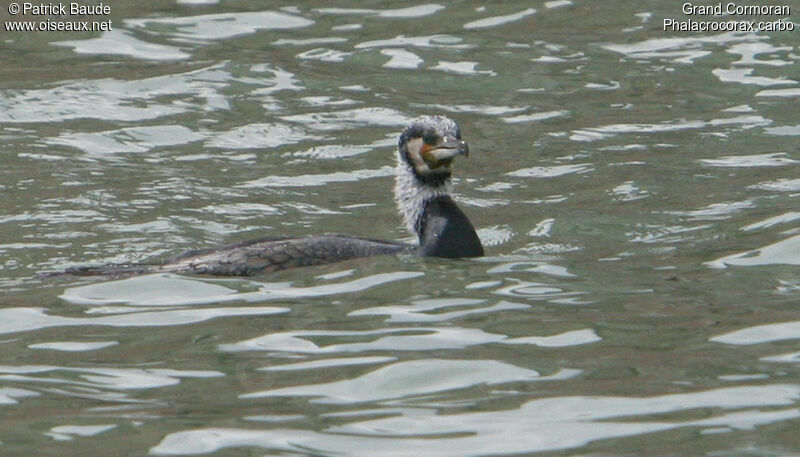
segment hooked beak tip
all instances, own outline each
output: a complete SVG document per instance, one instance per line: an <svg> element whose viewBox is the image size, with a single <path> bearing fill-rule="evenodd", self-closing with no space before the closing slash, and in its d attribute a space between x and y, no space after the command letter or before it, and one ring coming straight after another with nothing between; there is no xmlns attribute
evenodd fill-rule
<svg viewBox="0 0 800 457"><path fill-rule="evenodd" d="M460 142L458 149L459 153L465 157L469 157L469 148L468 144L464 141L459 140Z"/></svg>
<svg viewBox="0 0 800 457"><path fill-rule="evenodd" d="M448 156L453 157L460 155L467 157L469 156L469 146L465 141L451 137L445 137L437 149L441 149L449 152Z"/></svg>

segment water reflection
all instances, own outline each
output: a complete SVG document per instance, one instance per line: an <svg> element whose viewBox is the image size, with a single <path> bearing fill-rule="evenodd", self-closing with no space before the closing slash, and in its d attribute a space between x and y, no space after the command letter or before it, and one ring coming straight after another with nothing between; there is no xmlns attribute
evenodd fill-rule
<svg viewBox="0 0 800 457"><path fill-rule="evenodd" d="M245 183L240 186L246 188L273 187L296 187L321 186L329 183L342 182L359 182L367 178L390 176L394 175L394 168L387 166L376 170L355 170L347 172L336 172L325 174L302 175L296 176L270 176Z"/></svg>
<svg viewBox="0 0 800 457"><path fill-rule="evenodd" d="M467 316L478 314L529 308L529 305L502 301L486 306L480 306L485 304L485 300L467 299L431 299L415 301L410 305L391 305L366 308L350 312L348 316L388 315L387 322L447 322ZM452 311L445 311L452 308Z"/></svg>
<svg viewBox="0 0 800 457"><path fill-rule="evenodd" d="M690 129L698 129L710 127L723 127L731 125L740 125L744 128L749 128L769 125L772 121L758 115L740 116L728 118L714 119L707 121L696 120L690 121L685 120L673 121L668 121L656 124L618 124L595 127L574 131L570 137L574 141L594 141L610 138L617 135L627 133L656 133L675 132Z"/></svg>
<svg viewBox="0 0 800 457"><path fill-rule="evenodd" d="M407 124L410 119L405 115L395 110L381 107L369 107L331 112L321 112L287 116L282 116L284 120L303 124L313 130L328 131L338 131L350 129L365 125L398 127Z"/></svg>
<svg viewBox="0 0 800 457"><path fill-rule="evenodd" d="M501 26L513 22L521 20L528 16L532 15L536 13L536 9L532 8L529 8L519 12L506 15L485 18L463 24L463 29L480 29Z"/></svg>
<svg viewBox="0 0 800 457"><path fill-rule="evenodd" d="M100 341L90 342L68 341L61 341L57 342L49 342L37 343L28 345L28 348L33 349L55 350L57 351L74 352L93 351L117 345L120 342L114 341Z"/></svg>
<svg viewBox="0 0 800 457"><path fill-rule="evenodd" d="M510 338L505 335L495 334L476 329L453 327L393 327L385 329L369 331L337 331L329 330L307 331L295 331L270 334L236 343L220 345L220 350L228 352L255 351L300 353L305 354L323 354L349 352L396 351L427 351L447 349L462 349L472 346L494 343L513 344L527 344L546 347L558 347L579 345L601 341L592 329L577 330L549 336L534 336ZM480 311L485 312L513 309L527 308L527 306L502 302L497 305ZM386 314L395 310L380 308L354 312L350 315ZM325 345L314 343L315 338L329 341ZM472 313L454 313L457 317L461 317ZM428 320L412 318L411 321ZM354 339L359 342L347 342ZM338 339L343 342L335 343Z"/></svg>
<svg viewBox="0 0 800 457"><path fill-rule="evenodd" d="M769 167L784 166L798 163L798 161L787 157L785 153L766 153L768 154L745 155L727 156L714 159L702 159L699 161L706 165L716 167Z"/></svg>
<svg viewBox="0 0 800 457"><path fill-rule="evenodd" d="M630 44L611 44L603 46L609 50L620 53L630 58L639 59L658 59L662 58L672 60L677 63L692 63L697 59L707 56L713 52L702 44L724 45L737 44L741 42L755 41L759 39L756 34L750 34L730 32L714 35L683 37L654 38Z"/></svg>
<svg viewBox="0 0 800 457"><path fill-rule="evenodd" d="M93 306L115 304L125 304L135 306L179 306L220 303L235 301L251 302L292 298L307 298L357 292L381 285L413 278L423 275L417 272L398 272L382 273L342 282L337 282L308 287L294 287L289 283L262 283L254 281L199 279L182 277L177 275L165 274L147 275L68 288L60 297L70 303ZM282 312L285 308L271 308L276 312ZM236 289L222 285L233 285ZM265 307L261 311L270 309Z"/></svg>
<svg viewBox="0 0 800 457"><path fill-rule="evenodd" d="M173 146L186 144L202 140L205 135L193 132L184 126L149 126L147 127L136 127L92 133L65 133L55 138L44 140L48 144L72 147L83 151L92 156L101 156L106 154L125 153L142 153L157 147Z"/></svg>
<svg viewBox="0 0 800 457"><path fill-rule="evenodd" d="M125 19L125 25L133 29L159 29L160 35L172 37L176 42L196 43L206 40L215 40L226 39L246 34L251 34L260 30L291 29L311 26L315 21L281 12L265 11L210 14L206 15L150 19Z"/></svg>
<svg viewBox="0 0 800 457"><path fill-rule="evenodd" d="M136 38L132 32L120 29L116 29L102 33L100 37L81 40L70 40L54 42L52 44L58 46L70 47L78 54L109 54L129 56L133 58L149 60L181 60L188 59L192 55L182 51L179 47L147 42Z"/></svg>
<svg viewBox="0 0 800 457"><path fill-rule="evenodd" d="M472 456L485 455L485 450L490 449L492 454L511 454L560 450L583 446L592 441L653 433L687 427L717 430L721 427L727 430L743 429L797 419L800 413L796 406L763 411L762 408L796 405L800 392L800 387L793 385L723 388L692 393L663 395L643 398L605 397L555 397L529 401L513 409L467 413L431 414L410 413L392 417L354 422L320 431L291 429L253 430L230 428L204 428L173 433L149 451L156 455L179 455L206 454L233 447L258 447L275 451L304 452L311 451L325 455L344 454L356 456L396 455L399 448L408 455L429 452L445 456ZM694 410L706 410L710 417L703 419L681 419L680 414ZM653 415L679 414L674 420L652 419Z"/></svg>
<svg viewBox="0 0 800 457"><path fill-rule="evenodd" d="M428 48L432 47L451 48L460 49L473 47L466 44L460 44L464 40L456 36L443 34L438 34L434 35L416 36L408 37L402 34L390 39L370 41L363 42L356 45L354 49L360 49L398 47L410 46Z"/></svg>
<svg viewBox="0 0 800 457"><path fill-rule="evenodd" d="M138 327L153 327L183 325L202 322L215 318L226 317L279 314L289 312L288 308L272 307L228 307L224 308L185 309L157 311L134 312L123 309L126 313L106 316L80 318L59 316L47 314L45 309L37 308L6 308L0 309L0 334L31 332L52 327L83 326ZM120 309L112 309L108 311L120 312Z"/></svg>
<svg viewBox="0 0 800 457"><path fill-rule="evenodd" d="M237 127L230 131L217 133L211 139L206 142L206 146L215 148L234 149L250 149L273 148L280 146L293 144L313 139L319 139L320 137L308 134L304 131L285 124L269 123L255 123Z"/></svg>
<svg viewBox="0 0 800 457"><path fill-rule="evenodd" d="M45 435L50 437L58 441L69 441L73 440L75 436L84 437L93 436L113 429L117 427L115 424L105 424L101 425L64 425L51 428Z"/></svg>
<svg viewBox="0 0 800 457"><path fill-rule="evenodd" d="M727 266L757 266L783 264L790 265L800 265L800 258L797 254L800 250L800 235L796 235L784 240L757 249L722 257L706 263L709 266L713 268L724 268Z"/></svg>
<svg viewBox="0 0 800 457"><path fill-rule="evenodd" d="M139 122L187 112L194 109L228 109L226 98L217 91L226 85L222 81L232 78L224 70L225 64L218 64L197 70L136 80L125 80L112 78L90 79L64 83L52 88L0 92L0 121L10 123L61 122L76 119L96 119L106 121L122 121ZM181 105L162 100L172 96L184 96L189 98ZM146 105L137 102L148 100Z"/></svg>
<svg viewBox="0 0 800 457"><path fill-rule="evenodd" d="M761 325L752 327L713 337L711 341L730 344L741 345L747 345L760 344L791 339L800 339L800 321L784 322L772 324Z"/></svg>
<svg viewBox="0 0 800 457"><path fill-rule="evenodd" d="M402 8L377 9L349 8L318 8L314 10L316 13L335 15L345 15L376 16L386 18L406 19L411 18L417 18L431 15L445 8L442 4L422 4L414 6Z"/></svg>
<svg viewBox="0 0 800 457"><path fill-rule="evenodd" d="M488 360L479 360L475 361L431 359L394 363L378 369L360 377L331 383L291 387L243 394L239 398L248 399L277 396L307 396L316 397L312 402L346 404L381 401L400 398L404 399L483 384L491 385L515 381L528 381L538 378L539 374L535 371L512 366L504 363Z"/></svg>
<svg viewBox="0 0 800 457"><path fill-rule="evenodd" d="M34 384L43 384L66 385L82 388L82 392L89 392L86 388L100 389L121 390L150 389L178 384L182 378L206 378L222 376L222 373L211 371L190 371L167 369L82 368L58 366L0 366L0 380ZM118 401L124 397L113 395ZM73 380L73 375L82 380Z"/></svg>

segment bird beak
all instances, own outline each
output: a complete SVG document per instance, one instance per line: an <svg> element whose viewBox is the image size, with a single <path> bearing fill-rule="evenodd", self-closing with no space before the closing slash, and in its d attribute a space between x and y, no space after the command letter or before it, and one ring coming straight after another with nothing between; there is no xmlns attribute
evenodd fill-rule
<svg viewBox="0 0 800 457"><path fill-rule="evenodd" d="M469 154L469 149L468 144L464 141L449 136L443 138L441 143L432 148L431 151L437 152L436 156L440 159L452 159L459 155L462 155L467 158Z"/></svg>
<svg viewBox="0 0 800 457"><path fill-rule="evenodd" d="M422 157L429 166L434 169L444 166L449 167L455 157L462 155L467 157L469 153L469 148L467 142L451 137L444 137L441 142L433 146L423 145L420 152Z"/></svg>

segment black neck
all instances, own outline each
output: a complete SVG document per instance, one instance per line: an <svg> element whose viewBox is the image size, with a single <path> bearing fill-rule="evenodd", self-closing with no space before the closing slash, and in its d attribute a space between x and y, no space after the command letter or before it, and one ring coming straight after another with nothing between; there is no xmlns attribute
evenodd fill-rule
<svg viewBox="0 0 800 457"><path fill-rule="evenodd" d="M449 171L442 173L435 173L427 175L420 175L414 170L414 176L418 183L429 188L439 188L444 186L449 183L451 178L451 174ZM411 168L413 169L413 165Z"/></svg>
<svg viewBox="0 0 800 457"><path fill-rule="evenodd" d="M419 238L419 255L426 256L452 258L484 256L483 248L473 226L467 217L449 196L439 196L426 201L423 212L417 223L417 231Z"/></svg>

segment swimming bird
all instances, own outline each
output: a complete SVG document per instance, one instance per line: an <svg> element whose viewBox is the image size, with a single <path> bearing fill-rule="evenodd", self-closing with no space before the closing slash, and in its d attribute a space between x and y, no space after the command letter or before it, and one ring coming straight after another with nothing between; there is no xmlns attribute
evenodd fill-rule
<svg viewBox="0 0 800 457"><path fill-rule="evenodd" d="M419 240L416 245L349 236L333 235L255 239L212 249L191 251L169 259L160 264L109 265L98 267L79 267L66 270L69 275L103 275L114 276L158 272L206 274L222 276L249 276L298 267L327 264L361 257L405 253L413 253L425 257L461 258L482 256L484 251L473 225L452 199L451 165L455 158L469 155L469 145L462 139L459 124L444 116L422 116L412 121L399 136L396 158L394 196L397 208L406 226Z"/></svg>

